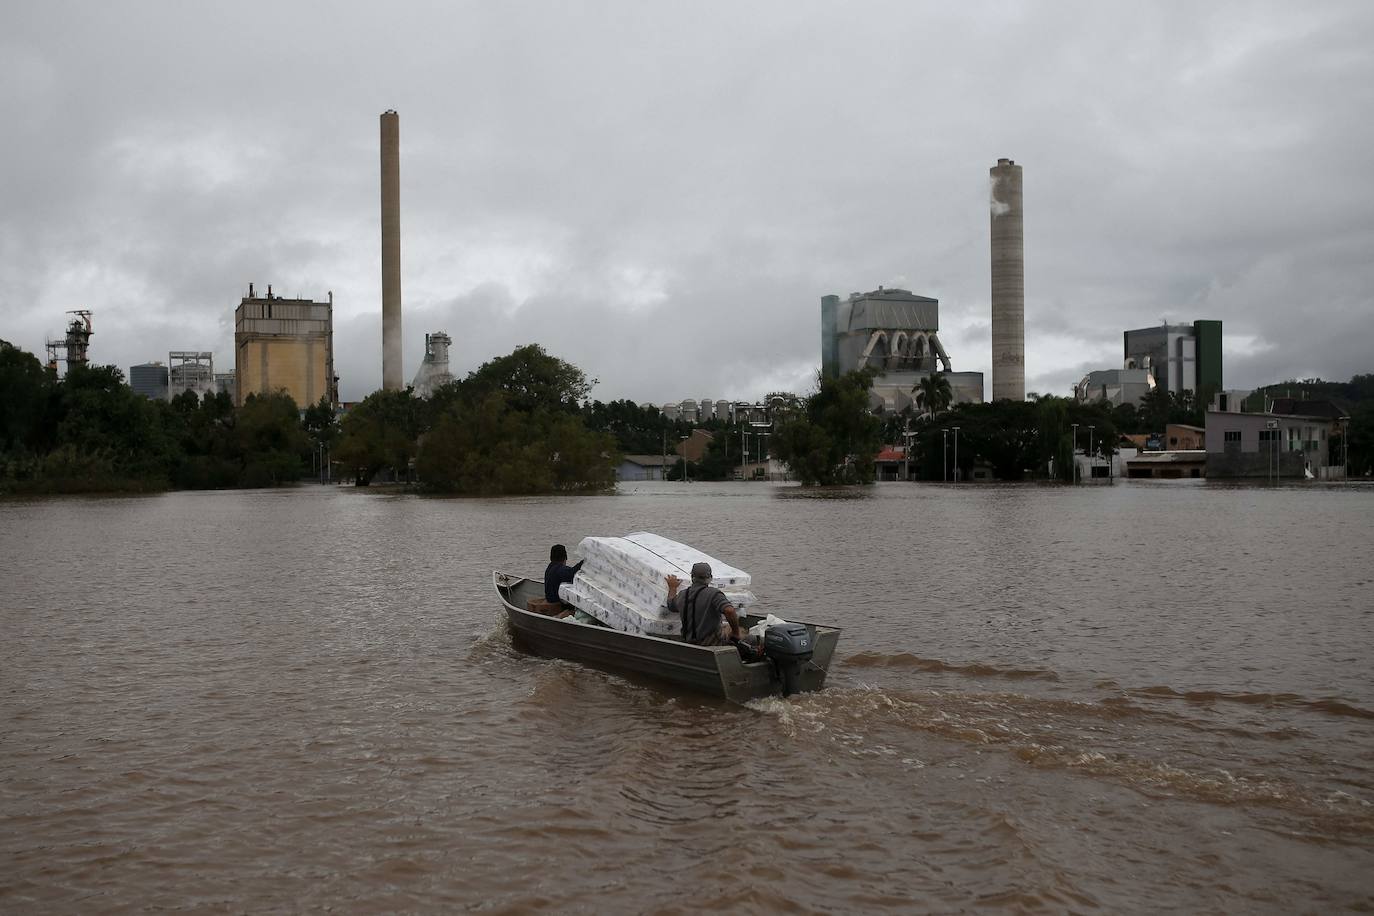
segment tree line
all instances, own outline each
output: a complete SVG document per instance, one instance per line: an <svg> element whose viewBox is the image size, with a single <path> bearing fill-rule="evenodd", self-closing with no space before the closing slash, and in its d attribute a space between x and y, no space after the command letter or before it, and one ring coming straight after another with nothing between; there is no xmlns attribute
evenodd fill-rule
<svg viewBox="0 0 1374 916"><path fill-rule="evenodd" d="M987 467L998 480L1071 479L1074 447L1073 423L1079 424L1078 450L1109 459L1120 435L1112 409L1104 404L1080 404L1068 398L1041 395L1024 402L1003 401L949 406L953 398L948 382L938 373L922 380L913 395L917 408L877 415L869 411L869 393L876 373L867 368L832 378L818 377L817 390L779 422L774 441L777 455L803 484L866 484L876 479L876 456L884 444L910 443L910 472L915 479L940 480L954 477L956 466L964 479L971 477L975 467ZM955 427L959 427L957 463L952 448ZM1091 444L1088 427L1093 427Z"/></svg>
<svg viewBox="0 0 1374 916"><path fill-rule="evenodd" d="M443 387L427 402L409 391L376 391L340 419L326 400L301 410L286 392L250 396L236 409L229 395L183 393L167 402L135 395L115 366L75 365L60 379L29 353L0 340L0 492L105 492L275 486L324 475L325 467L365 485L381 472L439 493L492 494L598 490L613 485L620 449L615 434L597 427L606 418L582 403L592 386L580 370L532 345L484 364L466 378Z"/></svg>

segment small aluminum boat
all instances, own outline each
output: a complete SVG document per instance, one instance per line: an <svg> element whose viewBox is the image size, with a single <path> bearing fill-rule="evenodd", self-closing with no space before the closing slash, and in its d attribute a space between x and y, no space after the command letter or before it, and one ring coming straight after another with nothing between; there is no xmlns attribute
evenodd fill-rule
<svg viewBox="0 0 1374 916"><path fill-rule="evenodd" d="M626 633L600 625L546 615L527 610L530 600L544 598L542 580L494 572L493 583L510 625L521 644L541 655L576 660L611 669L635 672L735 702L742 702L783 693L784 677L774 660L745 663L734 646L699 646L676 639ZM812 653L788 679L797 693L821 690L840 635L840 628L806 623ZM740 621L748 628L764 618L743 614Z"/></svg>

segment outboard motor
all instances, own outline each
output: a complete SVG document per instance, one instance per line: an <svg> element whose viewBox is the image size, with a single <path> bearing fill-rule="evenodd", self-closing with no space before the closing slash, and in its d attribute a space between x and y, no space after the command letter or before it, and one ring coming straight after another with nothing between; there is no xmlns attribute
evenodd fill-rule
<svg viewBox="0 0 1374 916"><path fill-rule="evenodd" d="M769 626L764 633L764 654L772 663L782 683L784 697L797 692L802 665L810 660L813 654L812 639L806 625L798 623L785 623Z"/></svg>

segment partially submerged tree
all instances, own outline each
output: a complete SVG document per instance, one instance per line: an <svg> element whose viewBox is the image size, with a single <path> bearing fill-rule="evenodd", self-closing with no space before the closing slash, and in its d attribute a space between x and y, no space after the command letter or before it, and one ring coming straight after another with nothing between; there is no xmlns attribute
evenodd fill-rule
<svg viewBox="0 0 1374 916"><path fill-rule="evenodd" d="M393 468L399 478L407 475L411 460L417 452L417 441L422 431L423 403L414 397L411 388L398 391L381 390L374 392L346 414L340 425L339 441L333 452L335 458L353 472L357 486L367 486L378 472L387 467Z"/></svg>
<svg viewBox="0 0 1374 916"><path fill-rule="evenodd" d="M593 385L578 368L544 352L538 345L529 345L482 365L465 379L448 384L436 392L429 405L430 429L419 444L415 468L426 490L465 495L505 495L606 489L613 486L619 459L616 438L609 433L588 430L579 407ZM623 404L617 412L630 416Z"/></svg>
<svg viewBox="0 0 1374 916"><path fill-rule="evenodd" d="M874 375L871 370L857 370L835 378L819 377L817 392L806 398L800 409L778 421L773 438L773 451L805 485L852 483L871 483L875 476L875 457L881 445L882 423L869 411L869 395Z"/></svg>

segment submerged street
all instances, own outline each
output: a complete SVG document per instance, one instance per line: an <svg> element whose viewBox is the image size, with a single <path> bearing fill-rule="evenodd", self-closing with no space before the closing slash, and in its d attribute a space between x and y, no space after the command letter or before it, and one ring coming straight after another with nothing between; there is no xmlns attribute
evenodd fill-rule
<svg viewBox="0 0 1374 916"><path fill-rule="evenodd" d="M1121 482L1112 487L886 485L820 492L765 484L629 484L610 496L455 501L341 487L0 501L0 910L17 913L184 907L209 910L692 912L707 910L827 912L993 909L1279 912L1374 906L1374 630L1366 552L1374 536L1374 489L1360 485L1231 488L1203 483ZM646 529L696 546L752 574L761 609L844 628L824 692L733 707L639 678L526 655L513 646L489 581L493 568L538 574L553 543Z"/></svg>

